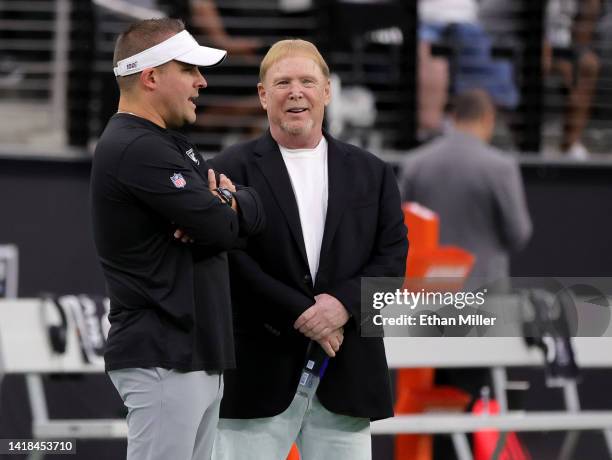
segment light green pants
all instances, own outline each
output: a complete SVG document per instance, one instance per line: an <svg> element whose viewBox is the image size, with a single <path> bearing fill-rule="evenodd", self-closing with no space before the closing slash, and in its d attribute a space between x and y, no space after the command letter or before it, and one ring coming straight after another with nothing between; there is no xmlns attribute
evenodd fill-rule
<svg viewBox="0 0 612 460"><path fill-rule="evenodd" d="M302 395L296 394L288 409L274 417L250 419L220 419L218 432L215 441L212 460L285 460L293 442L296 442L302 460L371 460L371 439L369 419L334 414L323 407L316 397L310 402Z"/></svg>

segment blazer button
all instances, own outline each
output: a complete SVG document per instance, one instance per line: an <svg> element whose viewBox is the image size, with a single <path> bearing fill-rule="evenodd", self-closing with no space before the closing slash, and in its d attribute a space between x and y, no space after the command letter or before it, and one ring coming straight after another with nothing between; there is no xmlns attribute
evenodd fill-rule
<svg viewBox="0 0 612 460"><path fill-rule="evenodd" d="M304 274L303 280L305 284L310 284L312 280L311 276L310 274L306 274L305 276Z"/></svg>

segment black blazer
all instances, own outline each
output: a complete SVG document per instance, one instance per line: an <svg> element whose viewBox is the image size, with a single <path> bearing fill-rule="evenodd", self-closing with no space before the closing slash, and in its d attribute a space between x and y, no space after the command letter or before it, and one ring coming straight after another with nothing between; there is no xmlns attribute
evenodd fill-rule
<svg viewBox="0 0 612 460"><path fill-rule="evenodd" d="M317 392L319 400L329 410L340 414L377 419L393 416L388 370L382 338L361 338L358 326L361 320L360 278L364 276L403 277L408 244L396 181L391 167L370 153L327 136L329 185L328 208L316 281L310 277L297 206L286 168L277 144L269 132L258 139L231 147L212 160L215 168L237 182L252 187L259 193L267 217L267 226L264 232L250 239L244 249L229 252L230 274L234 315L237 369L225 372L225 389L220 416L227 418L253 418L277 415L288 407L295 393L309 340L292 327L295 320L314 303L314 295L327 292L340 300L352 317L345 326L344 342L337 356L332 359Z"/></svg>

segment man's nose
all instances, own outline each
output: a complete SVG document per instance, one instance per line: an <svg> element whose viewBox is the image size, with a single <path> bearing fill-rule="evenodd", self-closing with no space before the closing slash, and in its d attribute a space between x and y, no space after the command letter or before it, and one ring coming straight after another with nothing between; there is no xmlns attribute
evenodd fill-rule
<svg viewBox="0 0 612 460"><path fill-rule="evenodd" d="M300 85L296 83L291 85L290 90L290 98L294 99L298 99L303 97L302 89Z"/></svg>
<svg viewBox="0 0 612 460"><path fill-rule="evenodd" d="M197 77L196 87L199 88L206 88L207 86L207 82L206 80L201 73L199 69L198 69L197 73L198 79Z"/></svg>

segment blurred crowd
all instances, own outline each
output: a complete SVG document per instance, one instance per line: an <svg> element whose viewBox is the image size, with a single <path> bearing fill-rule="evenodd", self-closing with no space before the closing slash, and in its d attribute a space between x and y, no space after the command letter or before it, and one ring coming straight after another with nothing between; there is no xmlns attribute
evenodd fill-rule
<svg viewBox="0 0 612 460"><path fill-rule="evenodd" d="M208 102L200 107L196 142L211 153L237 140L252 137L266 129L266 122L256 96L256 64L268 45L281 36L303 36L318 43L334 65L334 97L327 114L327 126L335 135L377 150L385 149L404 150L444 133L449 125L448 102L453 95L472 89L483 89L491 96L500 114L493 143L515 150L536 150L581 160L588 158L590 150L607 154L612 141L603 122L610 117L605 75L608 51L602 45L609 20L607 0L548 0L532 12L525 2L509 2L501 0L420 0L410 5L394 0L271 0L227 2L220 0L134 0L94 0L77 5L83 12L88 2L95 31L91 41L89 73L73 71L79 64L71 64L66 93L66 119L64 129L72 133L70 124L89 132L83 136L68 135L68 144L89 146L116 106L117 93L110 70L107 35L115 32L119 23L131 21L134 15L161 14L185 18L191 31L206 43L230 51L229 67L212 77L216 84L210 86ZM16 7L17 2L7 1L0 10L1 19L12 25L1 32L5 46L0 45L0 91L6 104L21 100L59 100L54 63L58 50L29 50L24 37L32 19L43 19L43 12L25 12ZM531 144L523 142L525 126L534 123L525 106L542 99L539 116L541 139ZM88 113L71 108L76 97L89 99ZM540 30L528 30L528 16L540 12ZM73 78L82 80L75 86L84 87L83 78L89 78L87 94L75 96ZM539 68L530 68L525 64L533 52L540 53ZM39 70L45 61L49 63L47 91L42 91L44 72ZM53 1L49 0L48 25L59 14ZM73 14L69 38L84 40L79 35ZM83 55L70 50L68 62ZM352 20L343 22L341 10ZM39 29L31 37L42 36Z"/></svg>

